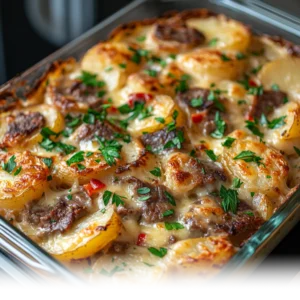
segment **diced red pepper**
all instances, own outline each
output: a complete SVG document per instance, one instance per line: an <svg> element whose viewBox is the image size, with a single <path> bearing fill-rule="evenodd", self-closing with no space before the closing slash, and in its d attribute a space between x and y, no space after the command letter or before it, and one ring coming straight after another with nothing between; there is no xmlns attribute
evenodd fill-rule
<svg viewBox="0 0 300 300"><path fill-rule="evenodd" d="M111 113L117 113L118 111L118 109L114 106L112 106L108 108L108 112Z"/></svg>
<svg viewBox="0 0 300 300"><path fill-rule="evenodd" d="M92 179L91 178L90 183L84 185L84 189L85 189L89 196L91 196L95 193L96 193L100 190L106 187L106 185L100 181L96 179Z"/></svg>
<svg viewBox="0 0 300 300"><path fill-rule="evenodd" d="M135 102L147 102L153 99L153 95L152 94L144 93L133 93L129 95L129 98L128 103L131 107L133 106Z"/></svg>
<svg viewBox="0 0 300 300"><path fill-rule="evenodd" d="M138 236L137 243L135 243L139 246L145 245L144 244L146 238L146 234L144 233L140 233Z"/></svg>
<svg viewBox="0 0 300 300"><path fill-rule="evenodd" d="M249 82L250 87L257 87L257 85L255 81L250 79L249 78L248 84Z"/></svg>
<svg viewBox="0 0 300 300"><path fill-rule="evenodd" d="M197 124L201 122L202 122L202 121L204 117L203 113L194 113L193 115L192 113L191 119L192 117L192 122Z"/></svg>

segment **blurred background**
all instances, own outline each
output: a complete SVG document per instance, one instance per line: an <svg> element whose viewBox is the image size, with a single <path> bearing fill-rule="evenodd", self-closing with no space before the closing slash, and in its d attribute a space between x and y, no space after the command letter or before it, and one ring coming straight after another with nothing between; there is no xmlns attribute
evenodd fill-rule
<svg viewBox="0 0 300 300"><path fill-rule="evenodd" d="M6 81L36 63L68 42L74 39L98 23L130 2L132 2L128 0L108 1L98 0L0 0L0 84Z"/></svg>

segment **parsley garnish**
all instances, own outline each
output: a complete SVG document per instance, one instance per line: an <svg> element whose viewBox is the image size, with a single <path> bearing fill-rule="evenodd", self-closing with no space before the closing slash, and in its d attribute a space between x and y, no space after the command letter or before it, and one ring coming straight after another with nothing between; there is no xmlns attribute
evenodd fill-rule
<svg viewBox="0 0 300 300"><path fill-rule="evenodd" d="M213 150L205 150L205 152L210 159L214 161L216 161L218 157L216 156Z"/></svg>
<svg viewBox="0 0 300 300"><path fill-rule="evenodd" d="M261 157L257 156L256 155L254 152L247 150L245 151L243 151L235 157L234 156L234 160L236 160L240 159L246 162L253 162L260 166L261 164L264 165L261 161L262 159Z"/></svg>
<svg viewBox="0 0 300 300"><path fill-rule="evenodd" d="M44 164L45 163L48 168L50 168L51 167L53 162L52 158L48 158L47 157L43 158L43 160Z"/></svg>
<svg viewBox="0 0 300 300"><path fill-rule="evenodd" d="M273 84L271 87L272 90L275 91L279 91L280 89L278 85L279 84Z"/></svg>
<svg viewBox="0 0 300 300"><path fill-rule="evenodd" d="M21 166L19 167L18 167L16 171L15 171L13 175L16 176L21 172L22 168L22 166Z"/></svg>
<svg viewBox="0 0 300 300"><path fill-rule="evenodd" d="M300 149L295 146L293 147L298 156L300 156Z"/></svg>
<svg viewBox="0 0 300 300"><path fill-rule="evenodd" d="M190 103L191 103L191 106L195 108L198 107L202 106L204 101L203 102L203 97L198 97L200 98L193 98Z"/></svg>
<svg viewBox="0 0 300 300"><path fill-rule="evenodd" d="M264 136L264 134L260 131L258 127L257 128L258 122L255 120L254 122L252 121L247 120L246 122L246 126L245 127L249 129L253 134L259 136L261 138L265 137Z"/></svg>
<svg viewBox="0 0 300 300"><path fill-rule="evenodd" d="M254 217L254 213L250 211L247 211L243 212L244 214Z"/></svg>
<svg viewBox="0 0 300 300"><path fill-rule="evenodd" d="M128 64L122 63L120 63L119 66L120 68L125 69L126 69L127 65Z"/></svg>
<svg viewBox="0 0 300 300"><path fill-rule="evenodd" d="M96 138L97 138L99 145L100 145L99 150L103 156L106 162L111 166L115 164L116 164L115 158L120 158L120 153L122 146L118 141L114 140L106 140L97 136Z"/></svg>
<svg viewBox="0 0 300 300"><path fill-rule="evenodd" d="M226 130L226 125L225 121L221 119L219 111L217 111L215 115L215 123L216 127L215 131L211 133L211 136L214 138L219 139L223 137L224 136L225 128Z"/></svg>
<svg viewBox="0 0 300 300"><path fill-rule="evenodd" d="M253 95L258 96L263 94L263 86L261 85L257 87L249 87L248 90L248 94L249 94Z"/></svg>
<svg viewBox="0 0 300 300"><path fill-rule="evenodd" d="M231 57L230 59L226 54L222 53L221 55L221 59L224 61L231 61Z"/></svg>
<svg viewBox="0 0 300 300"><path fill-rule="evenodd" d="M135 39L139 42L142 42L146 40L146 37L144 36L140 36Z"/></svg>
<svg viewBox="0 0 300 300"><path fill-rule="evenodd" d="M14 155L10 157L7 163L2 162L1 167L2 165L2 169L8 173L10 173L14 170L16 166L16 161L15 163L16 156Z"/></svg>
<svg viewBox="0 0 300 300"><path fill-rule="evenodd" d="M156 76L157 78L157 71L152 69L147 69L149 70L144 70L144 74L145 73L150 76L155 78Z"/></svg>
<svg viewBox="0 0 300 300"><path fill-rule="evenodd" d="M166 217L174 214L174 210L172 209L168 210L167 210L161 215L164 217Z"/></svg>
<svg viewBox="0 0 300 300"><path fill-rule="evenodd" d="M152 247L148 248L148 251L154 255L160 257L160 258L164 257L167 253L167 249L162 247L159 248L161 249L153 248L155 247Z"/></svg>
<svg viewBox="0 0 300 300"><path fill-rule="evenodd" d="M265 115L263 113L260 120L260 123L263 125L268 125L266 126L270 129L277 129L285 125L287 123L285 122L286 116L282 116L278 118L273 119L272 121L268 121Z"/></svg>
<svg viewBox="0 0 300 300"><path fill-rule="evenodd" d="M236 139L231 137L227 137L226 139L222 144L222 146L229 148L231 147L233 143Z"/></svg>
<svg viewBox="0 0 300 300"><path fill-rule="evenodd" d="M251 197L254 197L255 193L256 192L250 192Z"/></svg>
<svg viewBox="0 0 300 300"><path fill-rule="evenodd" d="M239 203L238 197L238 193L236 190L230 189L226 189L222 184L220 191L220 197L222 200L221 205L224 211L227 212L231 211L231 212L235 214L237 212L237 208Z"/></svg>
<svg viewBox="0 0 300 300"><path fill-rule="evenodd" d="M148 187L142 187L137 189L138 194L145 195L143 194L148 194L150 192L150 188Z"/></svg>
<svg viewBox="0 0 300 300"><path fill-rule="evenodd" d="M97 87L101 88L101 87L105 86L105 83L106 82L97 80L97 74L93 74L86 71L82 71L81 75L77 78L80 79L86 86Z"/></svg>
<svg viewBox="0 0 300 300"><path fill-rule="evenodd" d="M168 230L175 230L184 229L185 227L181 224L177 222L165 222L164 225L165 223L165 228Z"/></svg>
<svg viewBox="0 0 300 300"><path fill-rule="evenodd" d="M169 192L165 191L164 192L164 193L167 198L168 202L174 206L176 206L176 203L174 198Z"/></svg>
<svg viewBox="0 0 300 300"><path fill-rule="evenodd" d="M235 188L240 188L243 183L240 179L235 177L233 180L232 187Z"/></svg>
<svg viewBox="0 0 300 300"><path fill-rule="evenodd" d="M246 104L248 103L244 100L238 100L237 104L238 102L238 105Z"/></svg>
<svg viewBox="0 0 300 300"><path fill-rule="evenodd" d="M164 149L172 148L176 148L181 149L182 145L182 144L184 141L184 135L183 131L179 130L176 132L176 136L173 139L169 141L164 145Z"/></svg>
<svg viewBox="0 0 300 300"><path fill-rule="evenodd" d="M100 274L104 275L105 276L112 277L115 273L123 271L124 269L118 266L116 266L110 271L105 270L107 269L102 268L100 272Z"/></svg>
<svg viewBox="0 0 300 300"><path fill-rule="evenodd" d="M255 75L262 69L262 65L261 65L257 67L252 69L251 72L251 73Z"/></svg>
<svg viewBox="0 0 300 300"><path fill-rule="evenodd" d="M207 98L207 100L212 101L213 101L216 108L222 112L226 111L224 106L219 100L217 96L217 95L221 93L220 92L219 90L211 90Z"/></svg>
<svg viewBox="0 0 300 300"><path fill-rule="evenodd" d="M161 177L161 172L160 168L156 167L152 170L148 172L152 173L151 174L157 177Z"/></svg>
<svg viewBox="0 0 300 300"><path fill-rule="evenodd" d="M165 123L165 119L161 117L156 117L155 120L160 123L163 124Z"/></svg>
<svg viewBox="0 0 300 300"><path fill-rule="evenodd" d="M120 205L124 206L124 201L121 199L125 199L127 197L121 196L119 195L110 191L106 190L103 194L103 202L105 206L107 206L112 196L112 204L114 204L118 207Z"/></svg>
<svg viewBox="0 0 300 300"><path fill-rule="evenodd" d="M187 81L190 79L190 76L186 74L184 76L183 74L178 82L177 86L175 87L175 91L176 93L180 92L184 92L188 90L189 86Z"/></svg>
<svg viewBox="0 0 300 300"><path fill-rule="evenodd" d="M69 166L74 163L78 163L84 161L84 151L80 151L76 153L71 157L71 158L66 161L67 165Z"/></svg>
<svg viewBox="0 0 300 300"><path fill-rule="evenodd" d="M212 47L216 46L217 42L218 42L218 38L212 38L208 43L208 45Z"/></svg>
<svg viewBox="0 0 300 300"><path fill-rule="evenodd" d="M236 59L241 60L246 58L247 56L244 54L240 52L239 51L236 55Z"/></svg>

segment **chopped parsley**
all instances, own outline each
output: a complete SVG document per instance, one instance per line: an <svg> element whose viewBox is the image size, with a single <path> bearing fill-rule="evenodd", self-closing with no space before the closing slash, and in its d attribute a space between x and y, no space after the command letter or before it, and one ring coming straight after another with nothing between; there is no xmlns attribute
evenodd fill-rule
<svg viewBox="0 0 300 300"><path fill-rule="evenodd" d="M79 170L83 170L87 168L85 166L81 164L77 164L78 171Z"/></svg>
<svg viewBox="0 0 300 300"><path fill-rule="evenodd" d="M167 249L162 247L159 248L161 249L153 248L155 247L151 247L147 249L149 250L148 251L152 254L161 258L165 256L167 253Z"/></svg>
<svg viewBox="0 0 300 300"><path fill-rule="evenodd" d="M106 207L112 197L112 204L114 204L118 207L120 205L124 206L124 201L121 199L125 199L127 197L121 196L119 195L110 191L106 190L103 194L103 202Z"/></svg>
<svg viewBox="0 0 300 300"><path fill-rule="evenodd" d="M81 75L77 78L80 79L86 86L97 87L101 88L101 87L105 86L105 82L103 81L99 81L97 78L97 74L93 74L86 71L82 71Z"/></svg>
<svg viewBox="0 0 300 300"><path fill-rule="evenodd" d="M211 133L211 136L214 138L218 139L223 138L226 127L226 123L225 122L220 116L220 112L218 110L215 115L215 124L216 128L214 132Z"/></svg>
<svg viewBox="0 0 300 300"><path fill-rule="evenodd" d="M13 175L16 176L21 172L22 168L22 166L21 166L19 167L18 167L16 171L15 171Z"/></svg>
<svg viewBox="0 0 300 300"><path fill-rule="evenodd" d="M161 172L160 168L156 167L152 170L150 171L149 171L152 175L157 177L161 177Z"/></svg>
<svg viewBox="0 0 300 300"><path fill-rule="evenodd" d="M251 73L255 75L262 69L262 65L260 65L257 67L252 69L251 72Z"/></svg>
<svg viewBox="0 0 300 300"><path fill-rule="evenodd" d="M148 187L142 187L137 189L138 194L142 195L147 194L150 192L150 188Z"/></svg>
<svg viewBox="0 0 300 300"><path fill-rule="evenodd" d="M51 168L53 162L52 158L50 158L46 157L42 159L44 163L45 163L48 168Z"/></svg>
<svg viewBox="0 0 300 300"><path fill-rule="evenodd" d="M240 188L243 183L240 179L235 177L233 180L232 187L235 188Z"/></svg>
<svg viewBox="0 0 300 300"><path fill-rule="evenodd" d="M272 121L268 121L265 115L263 113L261 116L260 123L263 125L268 125L266 126L270 129L277 129L285 125L287 123L285 122L286 116L282 116L278 118L273 119Z"/></svg>
<svg viewBox="0 0 300 300"><path fill-rule="evenodd" d="M52 175L48 175L50 176L47 176L47 181L51 181L52 179Z"/></svg>
<svg viewBox="0 0 300 300"><path fill-rule="evenodd" d="M222 112L226 111L224 106L219 100L217 95L221 94L219 90L210 90L210 92L207 98L209 101L213 101L216 108Z"/></svg>
<svg viewBox="0 0 300 300"><path fill-rule="evenodd" d="M234 160L238 160L238 159L242 160L246 162L253 162L257 164L258 166L263 165L265 165L261 162L262 158L258 156L253 152L249 150L245 150L247 151L242 151L241 153L234 157Z"/></svg>
<svg viewBox="0 0 300 300"><path fill-rule="evenodd" d="M146 37L144 36L140 36L135 39L139 42L144 42L146 39Z"/></svg>
<svg viewBox="0 0 300 300"><path fill-rule="evenodd" d="M216 46L217 43L219 39L217 38L212 38L208 43L208 45L212 47Z"/></svg>
<svg viewBox="0 0 300 300"><path fill-rule="evenodd" d="M238 102L238 105L246 104L248 103L244 100L238 100L237 104Z"/></svg>
<svg viewBox="0 0 300 300"><path fill-rule="evenodd" d="M119 266L115 266L112 270L108 271L107 270L103 268L100 270L100 274L101 274L108 277L112 277L115 273L124 271L124 269L123 268Z"/></svg>
<svg viewBox="0 0 300 300"><path fill-rule="evenodd" d="M118 141L114 140L106 140L97 136L95 137L97 138L99 145L100 145L99 150L103 156L108 165L112 166L112 165L116 164L115 158L120 158L120 153L122 146Z"/></svg>
<svg viewBox="0 0 300 300"><path fill-rule="evenodd" d="M119 66L120 68L125 69L126 69L127 65L128 64L122 63L120 63Z"/></svg>
<svg viewBox="0 0 300 300"><path fill-rule="evenodd" d="M258 136L263 139L264 135L259 129L257 125L258 125L258 123L255 119L254 123L253 121L246 120L245 123L246 121L246 125L245 127L250 130L253 134Z"/></svg>
<svg viewBox="0 0 300 300"><path fill-rule="evenodd" d="M216 161L218 157L216 156L213 150L205 150L205 152L209 158L213 161Z"/></svg>
<svg viewBox="0 0 300 300"><path fill-rule="evenodd" d="M161 117L156 117L155 120L160 123L163 124L165 123L165 119Z"/></svg>
<svg viewBox="0 0 300 300"><path fill-rule="evenodd" d="M239 204L238 193L236 190L230 189L226 189L222 184L220 191L220 197L222 200L221 205L224 211L227 212L231 212L235 214L237 212L238 204Z"/></svg>
<svg viewBox="0 0 300 300"><path fill-rule="evenodd" d="M74 163L78 163L84 161L84 151L80 151L76 153L66 161L67 165L69 166Z"/></svg>
<svg viewBox="0 0 300 300"><path fill-rule="evenodd" d="M168 201L171 205L176 206L176 203L174 198L169 192L165 191L164 192L165 196L166 196Z"/></svg>
<svg viewBox="0 0 300 300"><path fill-rule="evenodd" d="M180 149L182 148L182 144L184 141L184 135L183 131L179 130L178 130L175 137L169 141L164 145L164 149L175 148Z"/></svg>
<svg viewBox="0 0 300 300"><path fill-rule="evenodd" d="M223 143L222 142L222 146L229 148L231 148L231 147L233 143L236 139L231 137L227 137Z"/></svg>
<svg viewBox="0 0 300 300"><path fill-rule="evenodd" d="M256 192L250 192L251 197L254 197L255 193Z"/></svg>
<svg viewBox="0 0 300 300"><path fill-rule="evenodd" d="M279 84L273 84L271 87L272 90L275 91L280 91L280 89L278 85Z"/></svg>
<svg viewBox="0 0 300 300"><path fill-rule="evenodd" d="M243 213L252 217L254 217L254 213L250 211L247 211L243 212Z"/></svg>
<svg viewBox="0 0 300 300"><path fill-rule="evenodd" d="M188 82L188 81L190 78L190 76L186 74L184 74L184 76L183 74L178 82L177 86L175 87L175 91L176 93L183 92L187 91L189 87Z"/></svg>
<svg viewBox="0 0 300 300"><path fill-rule="evenodd" d="M12 172L15 168L17 164L16 163L15 161L16 157L14 154L13 156L11 156L7 162L7 163L2 162L1 164L2 168L2 169L8 173L12 173Z"/></svg>
<svg viewBox="0 0 300 300"><path fill-rule="evenodd" d="M263 86L261 85L257 87L249 87L248 90L248 94L258 96L263 94Z"/></svg>
<svg viewBox="0 0 300 300"><path fill-rule="evenodd" d="M224 61L231 61L231 57L230 59L226 54L222 53L221 55L221 59Z"/></svg>
<svg viewBox="0 0 300 300"><path fill-rule="evenodd" d="M194 98L192 99L190 105L191 103L191 106L195 108L200 107L203 105L204 101L203 102L203 97L198 97L200 98Z"/></svg>
<svg viewBox="0 0 300 300"><path fill-rule="evenodd" d="M236 55L236 59L241 60L247 58L247 56L241 52L238 52Z"/></svg>
<svg viewBox="0 0 300 300"><path fill-rule="evenodd" d="M300 156L300 149L295 146L293 147L297 155Z"/></svg>
<svg viewBox="0 0 300 300"><path fill-rule="evenodd" d="M155 77L153 78L157 77L157 71L152 69L147 69L149 70L144 70L144 74L145 73L151 77Z"/></svg>
<svg viewBox="0 0 300 300"><path fill-rule="evenodd" d="M174 214L174 210L172 209L168 210L165 210L167 211L163 212L162 216L165 217L170 216Z"/></svg>
<svg viewBox="0 0 300 300"><path fill-rule="evenodd" d="M165 225L166 230L177 230L186 228L180 223L176 222L166 222L164 223Z"/></svg>

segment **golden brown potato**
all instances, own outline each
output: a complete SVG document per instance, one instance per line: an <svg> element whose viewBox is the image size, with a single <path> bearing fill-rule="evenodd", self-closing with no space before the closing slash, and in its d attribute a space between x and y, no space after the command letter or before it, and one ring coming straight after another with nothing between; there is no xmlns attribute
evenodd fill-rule
<svg viewBox="0 0 300 300"><path fill-rule="evenodd" d="M246 136L245 132L237 130L230 135L236 139L230 148L224 147L223 152L220 156L220 161L228 173L231 178L238 178L243 182L242 186L238 190L240 198L247 201L251 206L253 202L252 194L262 193L274 201L276 207L284 201L285 196L288 191L287 186L287 180L289 168L288 163L283 155L277 150L259 141L259 139L254 137ZM242 154L244 154L244 159L239 159L237 156Z"/></svg>
<svg viewBox="0 0 300 300"><path fill-rule="evenodd" d="M73 226L71 230L65 233L52 235L45 241L41 243L41 246L49 253L60 260L64 260L81 259L89 257L105 247L109 243L116 239L121 229L121 223L119 218L112 207L106 209L104 214L99 211L88 216Z"/></svg>
<svg viewBox="0 0 300 300"><path fill-rule="evenodd" d="M180 241L171 246L171 248L168 252L168 255L164 258L167 268L167 272L173 275L184 272L186 274L193 275L201 273L204 275L211 275L217 272L219 268L229 261L229 260L235 253L235 248L226 237L218 236L210 236L212 237L197 238Z"/></svg>
<svg viewBox="0 0 300 300"><path fill-rule="evenodd" d="M134 51L129 50L128 45L121 43L117 43L107 42L105 43L100 43L95 46L88 51L83 57L81 62L81 66L82 70L90 72L98 75L100 79L103 79L106 83L108 90L112 91L123 86L126 82L127 76L134 72L138 71L141 65L132 61L132 56L134 55Z"/></svg>
<svg viewBox="0 0 300 300"><path fill-rule="evenodd" d="M245 65L245 60L239 60L235 57L235 53L229 52L221 52L220 50L210 49L201 49L178 56L177 62L183 71L192 76L192 84L197 86L209 88L212 83L216 83L220 81L225 79L232 80L236 79L243 73Z"/></svg>
<svg viewBox="0 0 300 300"><path fill-rule="evenodd" d="M187 25L197 29L206 35L205 36L208 43L214 39L216 40L215 47L218 49L242 51L246 51L250 42L251 33L248 27L241 23L235 20L229 19L223 15L219 15L206 18L192 18L187 20Z"/></svg>
<svg viewBox="0 0 300 300"><path fill-rule="evenodd" d="M2 208L10 209L18 211L23 208L25 204L35 199L40 198L48 184L47 177L49 174L49 170L41 158L33 155L28 151L20 153L0 153L0 159L2 166L0 173L0 204Z"/></svg>

